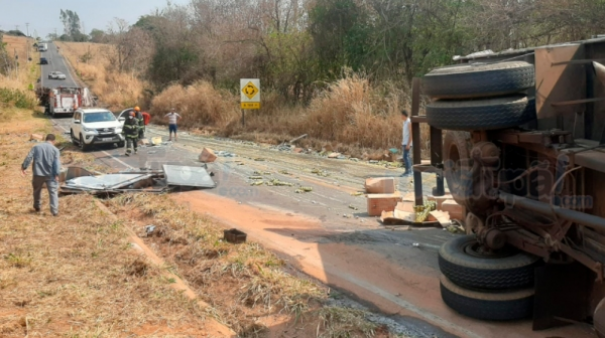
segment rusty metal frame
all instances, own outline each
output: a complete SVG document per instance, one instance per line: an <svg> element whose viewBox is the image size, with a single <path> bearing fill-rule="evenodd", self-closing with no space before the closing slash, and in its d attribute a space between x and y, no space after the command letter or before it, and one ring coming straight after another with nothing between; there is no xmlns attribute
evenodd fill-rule
<svg viewBox="0 0 605 338"><path fill-rule="evenodd" d="M412 84L412 99L411 112L413 148L413 165L414 183L415 205L424 205L422 178L422 172L431 172L437 174L436 182L436 186L432 193L436 196L444 196L444 190L443 160L442 155L442 133L441 129L430 126L430 145L431 165L422 165L420 143L421 145L420 132L420 123L427 123L426 116L420 116L421 82L421 78L414 78Z"/></svg>

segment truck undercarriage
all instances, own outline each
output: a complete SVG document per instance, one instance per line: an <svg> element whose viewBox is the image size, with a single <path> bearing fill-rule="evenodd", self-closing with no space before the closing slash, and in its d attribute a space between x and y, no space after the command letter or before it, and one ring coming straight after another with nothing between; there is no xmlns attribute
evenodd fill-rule
<svg viewBox="0 0 605 338"><path fill-rule="evenodd" d="M605 59L605 40L597 39L566 44L528 49L461 59L461 64L434 70L422 79L415 79L413 87L412 114L414 144L420 144L420 123L430 124L431 165L420 165L420 149L414 149L416 204L423 204L421 172L438 173L434 195L444 195L444 178L453 198L467 210L465 226L468 236L443 246L440 252L440 266L443 274L441 288L444 301L460 313L480 319L503 320L533 316L535 330L577 322L591 322L600 336L605 334L604 276L605 246L605 68L597 62ZM427 99L423 116L418 115L423 99Z"/></svg>

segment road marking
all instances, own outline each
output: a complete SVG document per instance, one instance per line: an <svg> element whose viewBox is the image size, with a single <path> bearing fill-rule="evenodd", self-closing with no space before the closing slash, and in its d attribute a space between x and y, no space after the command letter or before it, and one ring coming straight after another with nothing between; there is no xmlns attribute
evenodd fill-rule
<svg viewBox="0 0 605 338"><path fill-rule="evenodd" d="M112 155L106 151L100 151L104 154L108 156L117 162L128 168L132 169L136 169L135 168L131 166L117 158ZM66 132L70 132L66 128L58 123L53 122L54 126L62 129Z"/></svg>

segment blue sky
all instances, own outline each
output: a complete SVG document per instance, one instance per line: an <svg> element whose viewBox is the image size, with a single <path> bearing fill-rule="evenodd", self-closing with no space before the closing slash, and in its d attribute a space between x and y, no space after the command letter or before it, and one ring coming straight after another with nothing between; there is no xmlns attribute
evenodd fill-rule
<svg viewBox="0 0 605 338"><path fill-rule="evenodd" d="M56 28L60 35L63 31L63 26L60 20L60 9L67 9L77 12L85 29L85 33L89 33L94 28L106 30L109 23L116 17L127 20L130 24L135 23L140 16L148 14L156 9L166 7L167 0L15 0L0 0L0 30L13 30L17 24L20 30L26 33L26 23L29 23L29 32L32 36L35 30L40 37L44 38ZM171 3L180 5L188 4L190 0L170 0Z"/></svg>

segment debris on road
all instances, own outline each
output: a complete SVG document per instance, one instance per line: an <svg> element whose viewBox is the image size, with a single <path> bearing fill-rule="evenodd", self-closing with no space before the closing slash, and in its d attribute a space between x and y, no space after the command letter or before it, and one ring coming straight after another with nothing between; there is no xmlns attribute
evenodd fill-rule
<svg viewBox="0 0 605 338"><path fill-rule="evenodd" d="M214 188L216 185L211 176L204 168L187 166L163 165L167 185L172 186L200 187L207 188Z"/></svg>
<svg viewBox="0 0 605 338"><path fill-rule="evenodd" d="M264 184L264 181L262 180L256 180L258 181L254 181L249 185L254 186L259 186Z"/></svg>
<svg viewBox="0 0 605 338"><path fill-rule="evenodd" d="M328 156L328 158L335 159L339 158L341 155L340 153L334 152L332 154L331 152Z"/></svg>
<svg viewBox="0 0 605 338"><path fill-rule="evenodd" d="M440 209L443 211L447 211L452 219L459 220L464 220L466 215L466 211L464 206L458 204L455 200L451 199L449 199L442 202L441 207Z"/></svg>
<svg viewBox="0 0 605 338"><path fill-rule="evenodd" d="M350 208L348 209L357 210L359 209L355 206L351 205L347 206Z"/></svg>
<svg viewBox="0 0 605 338"><path fill-rule="evenodd" d="M315 169L311 169L311 171L310 172L319 176L326 177L330 176L330 174L323 170Z"/></svg>
<svg viewBox="0 0 605 338"><path fill-rule="evenodd" d="M205 168L186 166L164 165L162 170L157 171L149 170L134 171L133 169L111 174L103 174L89 171L83 168L77 167L70 167L63 171L60 176L60 181L64 182L60 187L60 194L75 194L86 193L96 195L113 195L128 192L137 192L160 193L168 191L174 186L197 188L214 188L215 184L211 177L213 173L208 173Z"/></svg>
<svg viewBox="0 0 605 338"><path fill-rule="evenodd" d="M398 203L402 201L402 195L398 192L390 194L367 194L367 205L368 215L373 216L381 216L383 211L394 211Z"/></svg>
<svg viewBox="0 0 605 338"><path fill-rule="evenodd" d="M291 144L295 143L295 142L307 137L308 135L306 134L304 134L300 136L295 138L296 139L292 139L289 143Z"/></svg>
<svg viewBox="0 0 605 338"><path fill-rule="evenodd" d="M434 201L425 201L424 205L418 205L414 207L414 208L416 215L416 222L419 223L426 221L430 212L436 210L438 204Z"/></svg>
<svg viewBox="0 0 605 338"><path fill-rule="evenodd" d="M298 188L295 192L296 193L302 193L309 192L313 191L313 188L309 187L302 187Z"/></svg>
<svg viewBox="0 0 605 338"><path fill-rule="evenodd" d="M279 173L285 175L292 175L291 173L286 170L280 170Z"/></svg>
<svg viewBox="0 0 605 338"><path fill-rule="evenodd" d="M450 212L438 210L434 210L430 212L429 211L428 220L431 221L436 221L444 228L448 228L452 224L449 213Z"/></svg>
<svg viewBox="0 0 605 338"><path fill-rule="evenodd" d="M205 163L209 163L214 162L217 158L217 156L211 149L207 148L203 148L203 149L200 155L199 156L199 161Z"/></svg>
<svg viewBox="0 0 605 338"><path fill-rule="evenodd" d="M281 181L277 179L274 179L266 183L266 185L271 186L294 186L290 183Z"/></svg>
<svg viewBox="0 0 605 338"><path fill-rule="evenodd" d="M151 140L151 144L154 146L156 146L162 144L162 138L160 137L153 137Z"/></svg>
<svg viewBox="0 0 605 338"><path fill-rule="evenodd" d="M249 179L254 180L261 180L264 178L261 176L250 176Z"/></svg>
<svg viewBox="0 0 605 338"><path fill-rule="evenodd" d="M365 180L364 186L367 193L374 194L389 194L395 192L395 182L394 178L390 177L384 177L382 178L369 178Z"/></svg>
<svg viewBox="0 0 605 338"><path fill-rule="evenodd" d="M238 244L245 243L246 241L247 235L246 233L234 228L228 230L224 230L224 240L230 243L234 244Z"/></svg>
<svg viewBox="0 0 605 338"><path fill-rule="evenodd" d="M366 193L362 192L358 192L360 191L352 193L351 192L351 196L356 197L362 196Z"/></svg>
<svg viewBox="0 0 605 338"><path fill-rule="evenodd" d="M265 161L265 159L263 158L256 158L253 160L258 161Z"/></svg>
<svg viewBox="0 0 605 338"><path fill-rule="evenodd" d="M237 157L237 155L233 153L225 151L220 151L216 152L216 154L218 157ZM238 162L242 162L240 161L235 161Z"/></svg>

